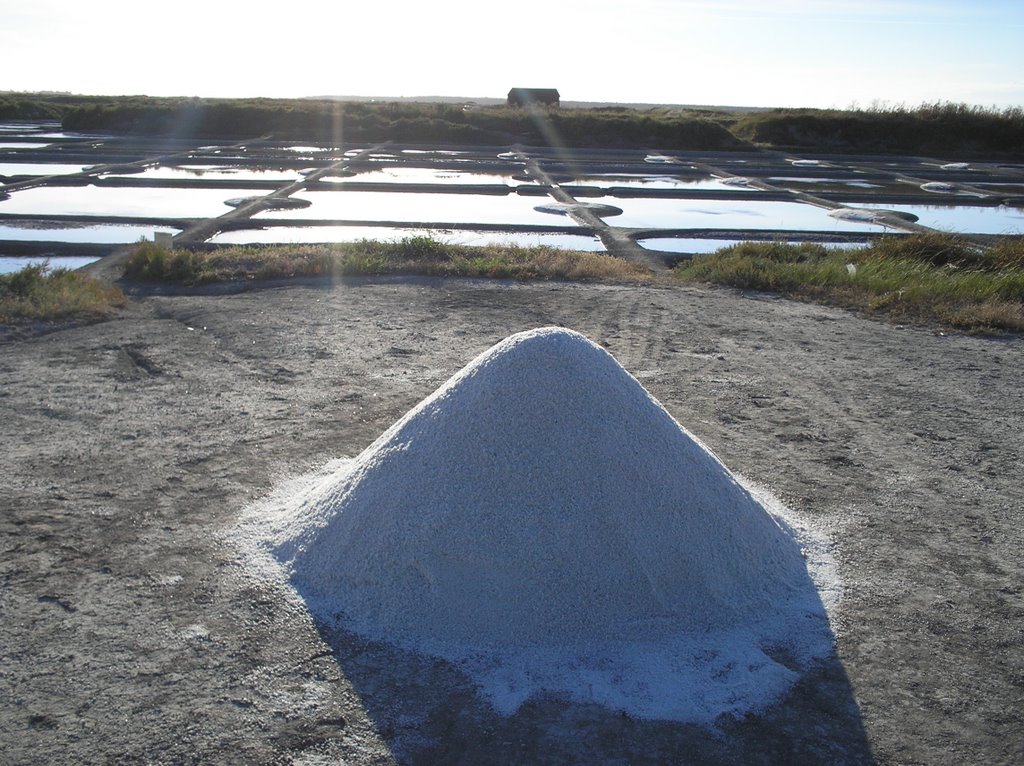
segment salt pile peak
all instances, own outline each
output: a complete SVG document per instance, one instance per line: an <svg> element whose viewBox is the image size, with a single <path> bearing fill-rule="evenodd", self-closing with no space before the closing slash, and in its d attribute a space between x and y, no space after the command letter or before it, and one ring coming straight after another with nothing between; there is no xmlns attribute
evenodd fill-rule
<svg viewBox="0 0 1024 766"><path fill-rule="evenodd" d="M653 717L704 720L726 710L748 710L784 691L797 674L769 659L763 650L783 646L790 657L809 659L828 649L828 625L797 542L700 441L678 424L610 354L578 333L559 328L544 328L514 335L483 353L383 434L350 465L304 496L271 534L272 550L314 612L371 638L451 659L470 670L498 709L511 710L536 690L558 691Z"/></svg>

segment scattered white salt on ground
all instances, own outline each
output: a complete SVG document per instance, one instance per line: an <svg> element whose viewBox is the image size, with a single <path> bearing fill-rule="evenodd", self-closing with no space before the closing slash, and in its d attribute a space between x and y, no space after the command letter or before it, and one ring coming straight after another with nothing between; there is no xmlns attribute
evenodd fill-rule
<svg viewBox="0 0 1024 766"><path fill-rule="evenodd" d="M611 355L579 334L556 327L513 335L478 357L405 416L356 458L257 511L256 533L316 617L382 642L450 660L467 672L498 711L511 714L531 695L546 693L606 706L638 717L709 723L725 712L739 715L764 709L788 690L808 663L831 654L832 640L827 614L805 558L806 541L746 489L698 439L681 427Z"/></svg>

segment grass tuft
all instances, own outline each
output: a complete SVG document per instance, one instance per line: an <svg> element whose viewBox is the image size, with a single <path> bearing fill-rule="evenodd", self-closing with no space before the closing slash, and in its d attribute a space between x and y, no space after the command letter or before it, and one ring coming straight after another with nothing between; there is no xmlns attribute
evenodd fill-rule
<svg viewBox="0 0 1024 766"><path fill-rule="evenodd" d="M784 294L790 297L842 306L906 321L943 325L971 332L1024 331L1024 239L1004 239L987 251L948 235L930 234L883 238L860 250L831 250L815 244L792 245L785 243L740 243L711 255L695 258L676 267L673 274L685 282L703 282Z"/></svg>
<svg viewBox="0 0 1024 766"><path fill-rule="evenodd" d="M652 273L643 267L604 254L570 251L547 247L490 246L478 247L450 244L422 235L395 242L366 241L321 245L242 246L218 249L211 252L169 251L150 243L141 243L129 258L125 274L132 279L192 285L226 280L400 274L501 278L521 280L561 279L574 281L643 282L652 280Z"/></svg>
<svg viewBox="0 0 1024 766"><path fill-rule="evenodd" d="M7 324L30 321L78 319L91 320L106 318L126 302L121 291L75 271L63 268L51 269L47 263L26 266L19 271L9 274L0 275L0 323Z"/></svg>

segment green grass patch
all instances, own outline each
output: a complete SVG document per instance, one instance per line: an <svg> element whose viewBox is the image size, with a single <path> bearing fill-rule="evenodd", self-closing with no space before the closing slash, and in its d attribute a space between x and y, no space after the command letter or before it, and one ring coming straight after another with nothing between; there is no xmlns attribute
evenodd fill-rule
<svg viewBox="0 0 1024 766"><path fill-rule="evenodd" d="M930 234L904 237L886 237L865 248L854 250L831 250L815 244L792 245L785 243L740 243L708 256L696 257L677 266L672 273L682 281L708 283L779 293L790 297L847 307L908 322L943 325L971 332L1024 331L1024 239L1005 239L989 250L983 250L948 235Z"/></svg>
<svg viewBox="0 0 1024 766"><path fill-rule="evenodd" d="M0 323L11 324L28 321L83 320L94 320L109 317L117 307L124 306L125 298L121 291L76 271L62 268L51 269L46 263L26 266L18 272L0 275Z"/></svg>
<svg viewBox="0 0 1024 766"><path fill-rule="evenodd" d="M397 242L364 241L323 245L238 246L208 251L168 250L151 243L141 243L129 258L125 273L128 279L194 285L220 281L303 277L408 274L500 278L523 280L551 280L629 282L651 281L654 277L646 268L604 254L565 250L548 247L489 246L479 247L450 244L420 235Z"/></svg>

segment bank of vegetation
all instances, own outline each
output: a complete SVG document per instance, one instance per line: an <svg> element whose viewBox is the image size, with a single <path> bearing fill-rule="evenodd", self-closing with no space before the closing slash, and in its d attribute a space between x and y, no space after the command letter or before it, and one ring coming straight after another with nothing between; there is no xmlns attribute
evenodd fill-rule
<svg viewBox="0 0 1024 766"><path fill-rule="evenodd" d="M59 119L67 130L185 138L245 139L271 134L280 139L311 141L329 145L386 141L455 145L563 145L588 148L739 149L758 147L828 152L891 152L1001 158L1024 157L1024 109L999 109L944 102L911 107L878 107L844 110L778 109L742 112L726 109L630 108L620 107L537 109L421 102L347 102L325 99L223 99L81 96L65 94L0 94L0 119Z"/></svg>
<svg viewBox="0 0 1024 766"><path fill-rule="evenodd" d="M897 107L875 107L863 110L815 110L797 109L775 110L744 115L731 127L736 137L753 144L816 151L868 151L882 153L910 153L939 154L953 152L964 157L977 155L1020 156L1024 151L1024 109L1017 107L1000 109L945 102L938 102L913 108Z"/></svg>
<svg viewBox="0 0 1024 766"><path fill-rule="evenodd" d="M256 245L193 250L170 250L145 241L136 246L127 263L125 275L129 280L191 286L217 282L299 278L413 274L439 276L621 283L705 283L780 294L791 298L847 308L900 322L953 328L969 332L1024 332L1024 239L1005 238L986 251L948 234L888 236L860 249L833 249L814 244L795 245L782 242L742 243L679 263L668 280L656 277L644 267L599 253L567 251L548 247L470 246L445 243L428 237L413 237L397 242L365 241L324 245ZM0 277L0 323L8 324L34 320L103 319L125 303L122 292L76 271L48 268L44 263Z"/></svg>
<svg viewBox="0 0 1024 766"><path fill-rule="evenodd" d="M8 274L0 274L0 324L15 324L34 321L69 320L98 320L108 317L125 304L125 297L121 291L76 271L62 268L51 268L45 263L26 266L19 271Z"/></svg>
<svg viewBox="0 0 1024 766"><path fill-rule="evenodd" d="M986 251L949 235L929 234L883 238L862 249L829 249L816 244L742 243L685 262L676 267L673 275L685 282L709 283L780 294L794 298L850 308L873 315L883 315L897 321L950 327L970 332L1024 331L1024 240L1007 238Z"/></svg>
<svg viewBox="0 0 1024 766"><path fill-rule="evenodd" d="M945 234L885 237L864 248L834 249L815 244L743 243L682 262L671 272L677 283L707 283L780 294L793 298L848 308L902 322L954 328L970 332L1024 332L1024 240L1004 239L987 251ZM191 286L220 281L401 274L495 278L667 284L642 266L597 253L564 251L547 247L473 246L449 244L426 237L413 237L397 242L366 241L325 245L270 245L230 247L211 250L168 250L150 243L139 244L130 258L125 273L129 279Z"/></svg>
<svg viewBox="0 0 1024 766"><path fill-rule="evenodd" d="M87 97L23 94L0 96L0 119L60 119L66 131L105 131L123 134L183 138L251 138L270 134L281 139L312 141L330 145L346 142L395 142L477 145L544 144L561 142L576 147L644 147L720 149L740 146L721 121L724 114L694 110L657 109L644 111L612 108L544 110L535 111L504 106L475 106L445 103L397 102L348 102L318 99L223 99L127 97Z"/></svg>
<svg viewBox="0 0 1024 766"><path fill-rule="evenodd" d="M314 245L237 246L207 250L169 250L151 243L140 243L127 262L125 276L133 280L194 285L220 281L401 274L498 278L521 280L555 280L613 282L646 282L653 278L646 268L601 253L570 251L548 247L523 247L499 245L470 246L447 243L419 235L396 242L370 241Z"/></svg>

